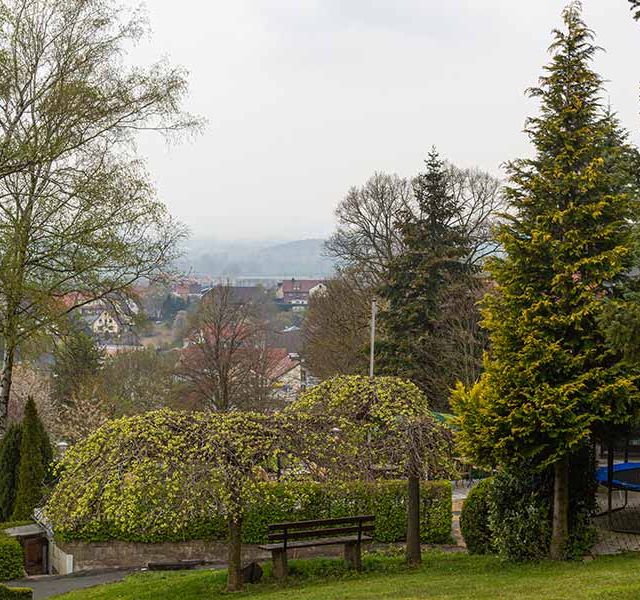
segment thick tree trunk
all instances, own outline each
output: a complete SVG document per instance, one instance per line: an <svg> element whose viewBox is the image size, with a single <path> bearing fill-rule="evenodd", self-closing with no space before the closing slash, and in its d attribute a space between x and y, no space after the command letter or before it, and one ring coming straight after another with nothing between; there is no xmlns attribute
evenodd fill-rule
<svg viewBox="0 0 640 600"><path fill-rule="evenodd" d="M569 460L567 456L554 463L554 486L552 536L550 550L550 558L553 560L561 560L565 557L565 553L568 537L569 489Z"/></svg>
<svg viewBox="0 0 640 600"><path fill-rule="evenodd" d="M408 482L407 525L406 544L406 562L411 566L418 566L421 562L420 525L420 477L413 475L409 475Z"/></svg>
<svg viewBox="0 0 640 600"><path fill-rule="evenodd" d="M241 540L242 526L242 520L239 516L236 520L231 519L229 523L228 560L228 570L227 591L232 592L243 590L242 564L242 544Z"/></svg>
<svg viewBox="0 0 640 600"><path fill-rule="evenodd" d="M10 346L6 346L3 355L2 369L0 379L0 435L6 432L10 394L12 382L12 376L15 354L15 350Z"/></svg>

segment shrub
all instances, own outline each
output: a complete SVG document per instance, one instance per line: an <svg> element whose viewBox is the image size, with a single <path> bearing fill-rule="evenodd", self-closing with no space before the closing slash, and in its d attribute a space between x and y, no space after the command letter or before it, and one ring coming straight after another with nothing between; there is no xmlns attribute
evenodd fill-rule
<svg viewBox="0 0 640 600"><path fill-rule="evenodd" d="M5 581L22 577L24 573L23 566L23 553L22 548L18 541L3 534L0 534L0 581Z"/></svg>
<svg viewBox="0 0 640 600"><path fill-rule="evenodd" d="M36 406L32 398L28 398L25 408L25 416L23 421L20 451L20 460L14 509L11 518L15 520L28 519L41 501L43 494L43 487L52 455L51 445L43 425L37 414Z"/></svg>
<svg viewBox="0 0 640 600"><path fill-rule="evenodd" d="M406 532L406 509L407 481L380 481L370 483L326 484L303 482L263 483L245 515L243 526L243 542L256 544L267 542L268 524L283 521L308 520L363 514L376 514L375 540L381 542L394 542L403 540ZM136 510L139 520L126 526L96 518L73 531L56 530L61 540L103 541L109 539L145 542L181 541L198 539L225 540L227 536L225 517L221 512L214 510L192 521L187 529L172 531L154 527L152 517ZM445 481L429 481L422 484L421 497L422 505L421 536L424 543L448 543L451 536L451 485Z"/></svg>
<svg viewBox="0 0 640 600"><path fill-rule="evenodd" d="M22 429L21 425L17 424L11 424L0 442L0 521L5 521L10 518L14 508L20 458L20 452Z"/></svg>
<svg viewBox="0 0 640 600"><path fill-rule="evenodd" d="M492 540L492 535L489 520L489 512L492 489L492 478L481 480L470 492L463 505L460 517L460 529L469 553L474 554L487 554L491 552Z"/></svg>
<svg viewBox="0 0 640 600"><path fill-rule="evenodd" d="M550 504L547 492L547 477L529 474L516 476L509 473L500 473L494 477L489 497L490 513L489 520L493 545L498 555L509 560L518 561L537 560L547 556L551 537Z"/></svg>
<svg viewBox="0 0 640 600"><path fill-rule="evenodd" d="M495 476L490 497L490 527L492 532L494 548L501 557L516 561L536 560L548 556L552 526L553 482L552 467L540 472L534 470L528 465L524 465L517 473L507 472ZM565 557L569 559L580 558L590 550L596 540L596 531L591 519L596 511L595 455L593 446L585 445L570 456L569 542L565 550Z"/></svg>
<svg viewBox="0 0 640 600"><path fill-rule="evenodd" d="M31 600L33 597L33 591L29 588L9 588L3 585L0 585L0 600Z"/></svg>

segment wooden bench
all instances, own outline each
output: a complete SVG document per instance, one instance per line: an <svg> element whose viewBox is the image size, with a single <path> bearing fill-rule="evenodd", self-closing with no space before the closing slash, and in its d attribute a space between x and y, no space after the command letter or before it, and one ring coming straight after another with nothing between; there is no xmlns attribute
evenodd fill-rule
<svg viewBox="0 0 640 600"><path fill-rule="evenodd" d="M375 517L371 515L360 515L356 516L318 520L278 523L269 525L268 544L258 546L262 549L270 551L272 556L274 575L277 579L286 579L288 572L288 549L308 548L319 546L344 545L344 557L348 567L357 570L361 570L361 547L363 543L371 542L373 538L369 534L373 532Z"/></svg>

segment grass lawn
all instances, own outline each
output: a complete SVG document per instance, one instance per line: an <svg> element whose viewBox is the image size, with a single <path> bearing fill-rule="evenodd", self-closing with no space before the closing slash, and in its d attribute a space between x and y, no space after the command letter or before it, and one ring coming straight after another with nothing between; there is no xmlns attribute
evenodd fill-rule
<svg viewBox="0 0 640 600"><path fill-rule="evenodd" d="M431 552L425 555L423 567L418 570L406 570L399 559L370 556L365 559L365 573L358 575L346 573L339 561L322 559L290 562L293 574L287 586L281 588L271 581L248 587L247 591L232 597L254 597L264 600L286 599L319 600L432 599L583 599L613 599L620 600L640 598L640 555L629 554L620 556L602 557L590 562L526 564L522 565L506 564L493 557L479 557ZM149 573L132 575L122 582L59 596L58 600L192 600L230 598L223 591L225 576L224 571L197 571L184 573Z"/></svg>

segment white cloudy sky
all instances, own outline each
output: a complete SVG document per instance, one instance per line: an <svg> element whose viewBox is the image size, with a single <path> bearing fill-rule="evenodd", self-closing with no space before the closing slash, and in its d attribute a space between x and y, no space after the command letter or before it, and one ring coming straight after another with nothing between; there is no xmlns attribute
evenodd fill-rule
<svg viewBox="0 0 640 600"><path fill-rule="evenodd" d="M559 25L564 0L180 0L147 0L146 5L153 33L132 55L132 60L143 63L162 55L190 70L191 92L187 108L209 119L205 133L192 142L168 148L161 139L145 137L140 146L161 195L173 213L190 227L195 236L223 239L296 239L325 236L333 228L333 209L350 185L362 183L377 169L411 176L417 171L428 148L434 143L448 159L461 166L477 166L499 175L502 162L530 152L522 130L525 119L537 106L523 94L541 73L552 28ZM597 60L597 68L608 79L609 99L636 142L640 144L640 25L630 18L627 0L584 0L585 18L598 35L598 43L607 50Z"/></svg>

